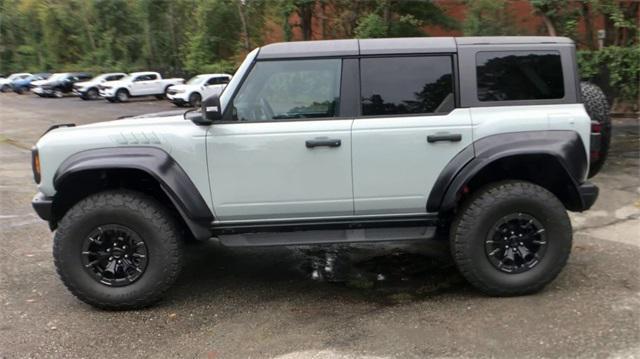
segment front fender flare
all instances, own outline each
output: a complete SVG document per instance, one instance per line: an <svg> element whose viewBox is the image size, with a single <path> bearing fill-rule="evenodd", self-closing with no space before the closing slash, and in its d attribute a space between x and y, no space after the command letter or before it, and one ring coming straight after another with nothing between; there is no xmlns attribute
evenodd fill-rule
<svg viewBox="0 0 640 359"><path fill-rule="evenodd" d="M181 166L166 152L160 148L150 147L117 147L115 148L104 148L82 151L68 157L58 168L53 179L54 188L59 189L67 179L80 172L104 169L134 169L144 171L159 182L161 188L172 202L197 237L206 236L208 232L204 231L213 220L213 215L202 196Z"/></svg>

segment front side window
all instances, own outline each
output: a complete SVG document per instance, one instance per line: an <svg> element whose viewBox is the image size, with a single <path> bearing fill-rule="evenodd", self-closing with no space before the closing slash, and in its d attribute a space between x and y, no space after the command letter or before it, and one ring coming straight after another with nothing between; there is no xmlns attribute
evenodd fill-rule
<svg viewBox="0 0 640 359"><path fill-rule="evenodd" d="M410 57L395 57L365 58L361 59L361 94L362 116L409 114L449 113L454 107L452 61L450 56L415 56Z"/></svg>
<svg viewBox="0 0 640 359"><path fill-rule="evenodd" d="M114 81L122 79L125 76L123 75L111 75L113 76L108 76L106 79L106 81Z"/></svg>
<svg viewBox="0 0 640 359"><path fill-rule="evenodd" d="M231 80L227 77L215 77L208 80L207 85L215 85L222 84L226 84Z"/></svg>
<svg viewBox="0 0 640 359"><path fill-rule="evenodd" d="M564 97L564 86L560 53L556 51L497 51L495 52L477 52L476 59L478 101L534 100L551 99L559 99Z"/></svg>
<svg viewBox="0 0 640 359"><path fill-rule="evenodd" d="M264 121L311 118L321 118L337 116L339 98L341 71L341 59L321 59L315 60L260 61L256 63L238 91L231 105L231 119L235 121Z"/></svg>

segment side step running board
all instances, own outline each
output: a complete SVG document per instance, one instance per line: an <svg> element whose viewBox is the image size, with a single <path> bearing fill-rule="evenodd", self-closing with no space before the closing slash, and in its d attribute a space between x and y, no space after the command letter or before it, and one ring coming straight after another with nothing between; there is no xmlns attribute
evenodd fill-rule
<svg viewBox="0 0 640 359"><path fill-rule="evenodd" d="M224 246L233 247L285 246L297 246L331 244L342 244L376 242L415 241L423 241L435 238L435 227L429 227L421 226L416 227L372 228L356 229L334 230L312 230L296 232L273 232L251 233L218 235L219 242Z"/></svg>

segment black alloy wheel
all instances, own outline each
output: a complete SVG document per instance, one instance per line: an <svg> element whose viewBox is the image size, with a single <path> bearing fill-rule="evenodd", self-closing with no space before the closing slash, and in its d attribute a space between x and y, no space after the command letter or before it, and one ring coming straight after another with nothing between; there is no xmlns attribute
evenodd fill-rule
<svg viewBox="0 0 640 359"><path fill-rule="evenodd" d="M144 272L147 266L148 251L145 243L137 233L125 226L114 224L108 224L96 228L85 238L82 248L82 263L86 271L97 281L105 285L115 287L126 286L136 281Z"/></svg>
<svg viewBox="0 0 640 359"><path fill-rule="evenodd" d="M520 273L528 271L537 265L543 257L546 251L547 245L547 241L545 229L541 223L534 217L525 213L513 213L505 216L498 220L490 230L485 241L485 252L491 263L494 267L503 272L510 273Z"/></svg>

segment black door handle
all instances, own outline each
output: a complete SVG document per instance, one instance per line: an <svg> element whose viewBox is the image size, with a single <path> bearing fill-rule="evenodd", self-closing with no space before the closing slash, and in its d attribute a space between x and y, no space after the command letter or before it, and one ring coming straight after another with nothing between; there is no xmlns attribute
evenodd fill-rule
<svg viewBox="0 0 640 359"><path fill-rule="evenodd" d="M438 135L429 135L427 136L427 140L430 144L431 143L442 141L458 142L462 140L462 135L460 134L440 134Z"/></svg>
<svg viewBox="0 0 640 359"><path fill-rule="evenodd" d="M339 139L314 139L312 140L306 140L305 144L307 148L322 147L322 146L327 147L337 147L341 146L341 140Z"/></svg>

